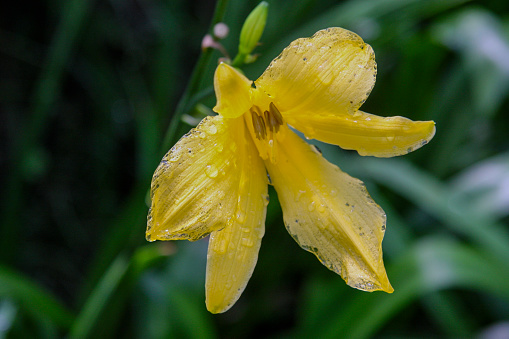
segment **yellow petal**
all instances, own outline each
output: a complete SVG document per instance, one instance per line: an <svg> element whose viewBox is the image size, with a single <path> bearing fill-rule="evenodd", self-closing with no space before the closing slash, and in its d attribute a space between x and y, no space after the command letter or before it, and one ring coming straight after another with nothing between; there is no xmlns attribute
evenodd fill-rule
<svg viewBox="0 0 509 339"><path fill-rule="evenodd" d="M164 156L153 177L151 187L151 207L148 218L146 237L149 241L158 240L176 240L180 239L197 240L216 230L222 229L233 222L239 199L239 181L252 169L243 167L245 157L256 157L257 153L249 138L242 118L232 119L225 119L220 116L205 118L197 128L190 131Z"/></svg>
<svg viewBox="0 0 509 339"><path fill-rule="evenodd" d="M220 63L215 71L214 80L214 85L217 101L217 103L213 110L224 117L230 118L234 118L238 117L247 111L251 106L250 95L251 81L234 68L225 63Z"/></svg>
<svg viewBox="0 0 509 339"><path fill-rule="evenodd" d="M264 227L266 212L266 207L268 203L267 187L268 185L266 171L260 158L254 154L254 156L242 156L242 162L238 165L250 171L244 171L238 183L238 203L233 224L219 231L215 231L211 233L208 252L206 282L206 301L207 309L213 313L221 313L226 311L237 301L244 290L252 274L257 261L261 240L264 234Z"/></svg>
<svg viewBox="0 0 509 339"><path fill-rule="evenodd" d="M293 41L269 66L259 79L255 82L257 87L261 89L274 98L274 102L285 118L293 114L321 114L320 112L339 114L353 114L365 101L374 85L376 74L376 66L373 49L356 34L341 28L329 28L318 32L310 38L303 38Z"/></svg>
<svg viewBox="0 0 509 339"><path fill-rule="evenodd" d="M326 267L341 275L348 285L366 291L382 290L391 293L393 289L388 280L383 263L381 243L384 235L386 218L383 210L372 200L361 181L351 177L327 161L293 132L289 131L284 140L278 142L278 161L276 165L266 160L266 165L282 206L285 225L289 232L302 248L315 254Z"/></svg>
<svg viewBox="0 0 509 339"><path fill-rule="evenodd" d="M382 117L358 111L353 115L337 116L332 114L328 115L297 115L288 117L287 122L294 127L305 134L307 138L314 138L321 141L337 145L344 149L355 150L361 155L366 155L380 157L391 157L406 154L421 147L430 141L435 133L435 123L431 121L414 121L400 116L390 117Z"/></svg>

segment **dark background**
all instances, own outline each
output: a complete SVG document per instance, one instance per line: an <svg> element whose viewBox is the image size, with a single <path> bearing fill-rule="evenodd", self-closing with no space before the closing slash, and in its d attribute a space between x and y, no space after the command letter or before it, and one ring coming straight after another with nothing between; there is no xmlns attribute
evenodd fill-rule
<svg viewBox="0 0 509 339"><path fill-rule="evenodd" d="M146 199L152 173L164 152L163 139L174 113L180 110L185 120L176 119L169 137L173 142L193 126L184 121L199 118L213 106L212 75L220 55L217 51L201 54L201 38L210 30L215 4L206 1L156 0L63 0L2 3L0 14L0 337L16 338L93 337L161 338L166 337L214 338L265 337L451 337L509 338L509 115L509 3L505 1L428 0L270 1L268 23L259 48L260 59L243 69L252 80L295 38L309 36L320 29L337 25L355 31L374 47L378 65L377 84L362 110L382 116L402 115L415 120L436 120L438 132L429 145L407 156L390 159L364 158L336 147L320 145L326 158L365 182L372 195L389 216L384 247L386 267L395 293L363 293L350 288L294 242L284 228L276 195L271 191L266 233L255 272L242 297L230 311L221 315L209 315L204 306L204 281L207 239L196 242L147 243L144 238L147 208ZM235 56L241 24L257 2L229 0L223 17L231 32L223 42L231 56ZM177 107L200 57L205 68L181 108Z"/></svg>

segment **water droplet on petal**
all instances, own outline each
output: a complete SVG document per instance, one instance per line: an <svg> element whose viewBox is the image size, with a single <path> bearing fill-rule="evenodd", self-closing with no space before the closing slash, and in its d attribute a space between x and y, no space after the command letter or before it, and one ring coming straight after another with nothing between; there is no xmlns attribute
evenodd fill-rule
<svg viewBox="0 0 509 339"><path fill-rule="evenodd" d="M250 238L242 238L241 242L243 246L249 247L253 247L254 243L253 242Z"/></svg>
<svg viewBox="0 0 509 339"><path fill-rule="evenodd" d="M176 162L180 159L181 155L181 153L173 153L173 151L170 155L169 159L167 159L171 162Z"/></svg>
<svg viewBox="0 0 509 339"><path fill-rule="evenodd" d="M324 205L323 204L319 204L317 207L317 209L320 213L324 213L326 209Z"/></svg>
<svg viewBox="0 0 509 339"><path fill-rule="evenodd" d="M246 213L240 210L238 210L237 213L236 218L238 223L239 223L243 224L246 220Z"/></svg>
<svg viewBox="0 0 509 339"><path fill-rule="evenodd" d="M297 195L295 197L295 201L298 202L303 194L307 192L303 190L299 190L297 193Z"/></svg>
<svg viewBox="0 0 509 339"><path fill-rule="evenodd" d="M218 169L213 165L207 165L206 168L205 172L208 177L213 178L217 177L218 173Z"/></svg>
<svg viewBox="0 0 509 339"><path fill-rule="evenodd" d="M315 210L315 207L316 203L317 202L313 201L308 205L308 210L311 212Z"/></svg>
<svg viewBox="0 0 509 339"><path fill-rule="evenodd" d="M215 135L217 132L217 127L213 124L210 125L205 128L204 129L207 134L211 135Z"/></svg>
<svg viewBox="0 0 509 339"><path fill-rule="evenodd" d="M335 196L337 195L337 191L333 189L331 189L330 192L330 196L334 197Z"/></svg>
<svg viewBox="0 0 509 339"><path fill-rule="evenodd" d="M270 200L269 195L265 194L262 194L262 199L265 207L266 206L268 205Z"/></svg>

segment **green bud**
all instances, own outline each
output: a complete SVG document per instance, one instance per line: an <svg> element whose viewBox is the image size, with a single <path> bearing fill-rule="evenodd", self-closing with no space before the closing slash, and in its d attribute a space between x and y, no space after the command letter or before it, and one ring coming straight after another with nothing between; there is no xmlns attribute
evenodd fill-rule
<svg viewBox="0 0 509 339"><path fill-rule="evenodd" d="M239 49L239 54L244 56L250 54L254 49L258 43L264 30L267 18L268 12L268 2L262 1L258 6L254 8L247 18L243 25L240 36Z"/></svg>

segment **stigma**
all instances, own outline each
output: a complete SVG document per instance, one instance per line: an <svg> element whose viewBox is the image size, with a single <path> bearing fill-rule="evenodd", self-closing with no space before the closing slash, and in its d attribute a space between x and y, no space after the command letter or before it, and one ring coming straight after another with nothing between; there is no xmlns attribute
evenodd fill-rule
<svg viewBox="0 0 509 339"><path fill-rule="evenodd" d="M255 136L259 140L273 139L273 135L278 132L280 127L283 123L283 118L280 112L274 104L273 102L270 102L268 109L262 112L259 106L253 105L250 109L252 120L253 127Z"/></svg>

